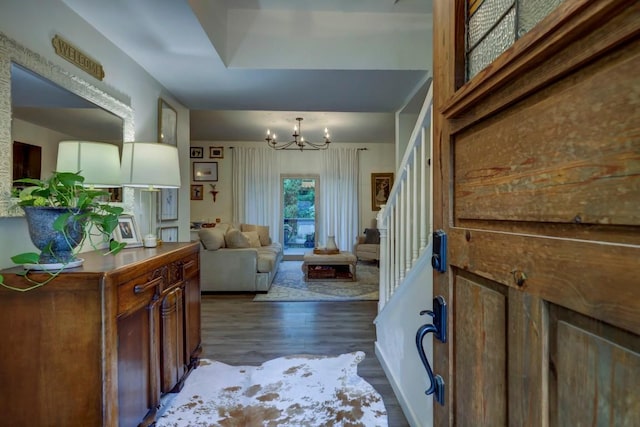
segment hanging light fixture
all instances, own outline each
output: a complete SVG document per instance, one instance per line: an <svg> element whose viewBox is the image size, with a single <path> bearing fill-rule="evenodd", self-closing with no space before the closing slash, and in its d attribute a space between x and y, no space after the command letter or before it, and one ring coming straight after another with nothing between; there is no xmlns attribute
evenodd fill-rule
<svg viewBox="0 0 640 427"><path fill-rule="evenodd" d="M276 135L267 130L267 136L265 139L270 147L276 150L297 150L301 151L306 150L326 150L331 142L327 127L324 131L324 143L313 143L306 140L304 138L301 134L301 122L304 118L299 117L295 120L299 123L294 126L293 140L288 142L280 143L276 141Z"/></svg>

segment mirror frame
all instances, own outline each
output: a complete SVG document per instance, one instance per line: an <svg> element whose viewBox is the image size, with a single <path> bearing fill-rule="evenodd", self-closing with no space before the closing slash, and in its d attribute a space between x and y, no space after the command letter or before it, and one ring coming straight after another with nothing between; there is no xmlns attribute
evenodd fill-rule
<svg viewBox="0 0 640 427"><path fill-rule="evenodd" d="M30 70L69 91L87 100L122 119L123 123L123 141L134 141L135 133L133 115L130 98L109 87L109 93L74 75L36 53L21 45L0 32L0 217L13 217L24 216L21 209L11 209L12 167L13 160L11 131L12 117L11 74L11 63L15 63ZM123 188L123 206L126 212L133 212L135 204L133 188Z"/></svg>

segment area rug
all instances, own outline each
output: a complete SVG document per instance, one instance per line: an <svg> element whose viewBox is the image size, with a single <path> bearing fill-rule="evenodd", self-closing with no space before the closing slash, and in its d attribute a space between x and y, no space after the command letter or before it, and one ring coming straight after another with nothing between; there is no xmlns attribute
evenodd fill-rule
<svg viewBox="0 0 640 427"><path fill-rule="evenodd" d="M366 355L359 351L334 357L320 356L301 356L283 357L266 362L259 366L231 366L220 362L203 359L187 379L183 389L161 412L156 427L219 426L229 427L334 426L358 426L367 427L388 426L387 415L382 398L369 383L357 375L357 366Z"/></svg>
<svg viewBox="0 0 640 427"><path fill-rule="evenodd" d="M301 268L303 261L283 261L280 265L270 289L267 294L257 294L253 301L345 301L368 300L379 300L379 270L375 264L358 263L356 267L356 275L357 281L353 282L327 281L305 282Z"/></svg>

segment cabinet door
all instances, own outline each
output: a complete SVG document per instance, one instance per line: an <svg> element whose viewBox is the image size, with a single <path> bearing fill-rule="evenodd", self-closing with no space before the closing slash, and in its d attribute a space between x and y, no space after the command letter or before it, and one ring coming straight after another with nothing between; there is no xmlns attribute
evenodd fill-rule
<svg viewBox="0 0 640 427"><path fill-rule="evenodd" d="M148 425L147 422L154 419L160 398L158 390L158 332L157 328L159 315L159 311L155 302L145 306L118 320L118 386L119 426Z"/></svg>
<svg viewBox="0 0 640 427"><path fill-rule="evenodd" d="M174 387L179 383L186 371L184 355L184 281L172 288L162 299L161 308L161 329L162 333L161 356L161 389L162 393L174 391Z"/></svg>
<svg viewBox="0 0 640 427"><path fill-rule="evenodd" d="M199 275L197 274L186 281L185 288L185 349L185 361L187 361L189 369L194 369L197 365L202 348L201 345L201 296L199 280Z"/></svg>

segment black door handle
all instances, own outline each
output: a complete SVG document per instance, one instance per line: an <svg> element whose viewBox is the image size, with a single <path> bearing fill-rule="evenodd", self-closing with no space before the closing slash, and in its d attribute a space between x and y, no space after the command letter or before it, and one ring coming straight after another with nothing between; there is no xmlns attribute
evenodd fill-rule
<svg viewBox="0 0 640 427"><path fill-rule="evenodd" d="M426 324L421 326L416 333L416 344L419 356L426 370L430 380L430 386L425 392L426 395L434 394L435 400L442 405L444 405L445 393L445 384L443 378L439 375L434 375L433 371L427 358L424 350L423 341L425 336L429 333L433 333L436 338L442 342L446 342L446 333L447 311L446 303L441 295L433 299L434 307L433 311L429 310L420 311L420 315L428 314L433 317L433 324Z"/></svg>

